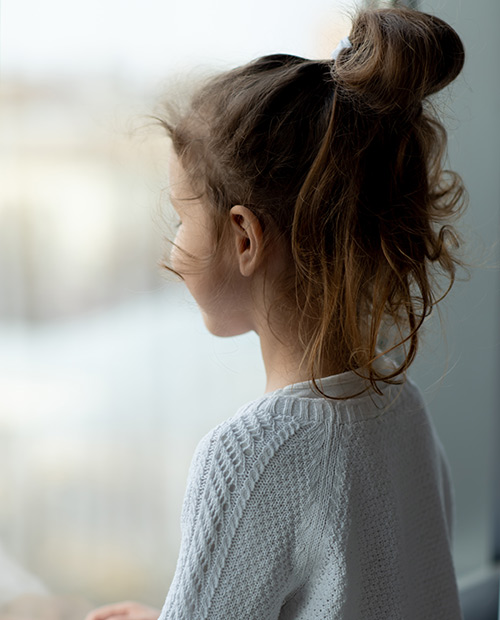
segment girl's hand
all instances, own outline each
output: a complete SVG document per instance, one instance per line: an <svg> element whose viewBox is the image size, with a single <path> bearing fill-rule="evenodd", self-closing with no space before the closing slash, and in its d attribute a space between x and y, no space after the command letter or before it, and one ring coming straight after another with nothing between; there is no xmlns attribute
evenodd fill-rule
<svg viewBox="0 0 500 620"><path fill-rule="evenodd" d="M128 601L104 606L91 611L84 620L157 620L160 614L160 610L135 602Z"/></svg>

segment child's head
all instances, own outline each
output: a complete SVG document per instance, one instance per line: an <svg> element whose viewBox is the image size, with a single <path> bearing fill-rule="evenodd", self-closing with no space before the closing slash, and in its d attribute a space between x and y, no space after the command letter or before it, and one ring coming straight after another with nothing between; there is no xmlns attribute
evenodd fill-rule
<svg viewBox="0 0 500 620"><path fill-rule="evenodd" d="M285 324L293 325L311 378L319 377L325 361L342 370L367 368L372 380L382 378L374 366L381 329L392 323L407 345L402 367L384 378L389 379L410 364L416 353L419 328L436 301L433 277L437 269L453 282L456 260L451 250L457 239L444 223L457 209L464 191L459 178L451 173L443 174L442 161L446 144L446 132L433 114L427 98L449 84L459 73L464 63L464 47L455 31L438 18L415 11L394 8L362 11L356 18L349 36L352 47L341 51L337 59L316 61L288 55L269 55L212 79L195 94L188 108L164 121L174 149L192 187L208 211L215 251L210 260L217 261L227 249L226 234L230 227L229 212L236 205L244 205L259 221L267 248L280 244L288 269L283 271L274 299ZM270 307L269 316L280 322Z"/></svg>

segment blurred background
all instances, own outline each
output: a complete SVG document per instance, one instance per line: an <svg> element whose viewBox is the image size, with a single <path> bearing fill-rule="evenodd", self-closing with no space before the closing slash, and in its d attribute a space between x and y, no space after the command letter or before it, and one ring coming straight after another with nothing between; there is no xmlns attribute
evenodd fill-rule
<svg viewBox="0 0 500 620"><path fill-rule="evenodd" d="M180 507L191 454L202 435L264 389L264 379L257 339L251 335L222 341L207 334L193 302L179 284L157 266L165 246L167 141L147 116L158 111L162 97L176 97L178 80L190 82L200 73L227 68L265 53L282 52L325 58L349 30L349 15L356 3L350 0L232 1L88 0L84 3L55 0L2 0L0 9L0 607L26 593L81 596L92 605L133 598L161 607L173 573L178 548ZM440 104L450 131L450 165L464 176L472 202L461 226L469 246L466 257L473 265L471 282L457 284L442 313L443 337L439 317L430 320L426 345L413 373L423 387L451 463L456 489L457 516L455 550L457 570L463 582L490 564L494 554L493 510L498 433L499 324L498 245L500 189L498 172L500 87L494 80L500 45L495 27L500 21L500 7L484 0L467 7L457 0L424 1L419 6L446 19L461 33L469 53L465 73Z"/></svg>

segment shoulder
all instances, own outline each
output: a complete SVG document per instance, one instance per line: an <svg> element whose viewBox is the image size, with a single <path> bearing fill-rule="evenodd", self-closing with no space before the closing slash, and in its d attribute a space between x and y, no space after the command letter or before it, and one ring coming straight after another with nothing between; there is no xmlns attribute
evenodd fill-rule
<svg viewBox="0 0 500 620"><path fill-rule="evenodd" d="M195 453L195 458L199 463L208 460L217 462L221 465L231 465L239 469L247 469L258 461L269 460L283 444L287 443L297 432L310 426L311 422L305 417L298 415L292 415L285 399L272 395L267 395L243 405L233 416L210 431L200 442Z"/></svg>
<svg viewBox="0 0 500 620"><path fill-rule="evenodd" d="M228 495L239 494L249 496L258 482L270 475L294 477L297 472L294 463L304 462L304 467L311 470L315 465L318 452L316 446L322 435L321 429L308 412L301 410L300 399L281 397L271 393L244 405L229 419L220 424L203 437L195 450L188 479L186 499L190 505L189 497L216 494L219 501Z"/></svg>
<svg viewBox="0 0 500 620"><path fill-rule="evenodd" d="M269 453L274 451L297 435L302 438L319 433L335 434L339 441L343 431L356 428L358 433L360 427L386 426L391 427L398 424L396 418L406 426L409 422L409 418L415 418L416 423L429 420L425 403L420 390L408 377L402 384L385 385L381 395L373 393L364 393L357 397L345 400L325 398L316 394L296 394L292 391L273 393L258 398L240 407L233 416L217 426L202 438L195 452L195 458L202 461L212 458L216 454L227 453L228 458L244 455L246 457L256 456L262 451Z"/></svg>
<svg viewBox="0 0 500 620"><path fill-rule="evenodd" d="M288 523L290 532L296 529L292 522L304 520L299 516L310 503L305 499L311 494L311 477L308 472L315 470L316 451L311 444L311 425L307 418L295 417L282 407L281 399L265 396L240 408L233 417L214 428L200 441L192 461L182 512L182 527L184 539L189 538L191 532L199 532L198 544L204 546L203 541L221 540L228 549L238 537L259 538L264 530L272 531L281 524ZM243 519L246 527L240 527Z"/></svg>
<svg viewBox="0 0 500 620"><path fill-rule="evenodd" d="M232 488L233 482L247 480L249 475L255 478L273 461L273 467L290 468L290 459L304 461L306 470L333 466L332 460L343 460L346 455L352 456L362 445L391 441L396 437L407 442L413 428L426 428L432 436L432 426L420 391L411 380L407 379L403 385L389 385L384 388L382 395L370 394L347 400L334 400L321 397L300 396L288 393L272 393L245 404L233 416L210 431L199 443L192 461L190 477L202 482L220 475ZM381 446L384 451L388 448Z"/></svg>

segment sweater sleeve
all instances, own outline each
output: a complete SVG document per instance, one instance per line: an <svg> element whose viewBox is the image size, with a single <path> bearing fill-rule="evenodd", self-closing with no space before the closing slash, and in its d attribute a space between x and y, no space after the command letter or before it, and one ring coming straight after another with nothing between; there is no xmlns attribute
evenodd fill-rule
<svg viewBox="0 0 500 620"><path fill-rule="evenodd" d="M222 619L269 620L278 618L283 604L299 588L304 575L309 545L303 530L308 528L308 506L303 497L308 491L307 471L310 459L300 437L304 430L293 420L275 420L252 411L217 428L202 441L195 454L189 475L181 522L181 547L175 575L159 620L209 620Z"/></svg>

